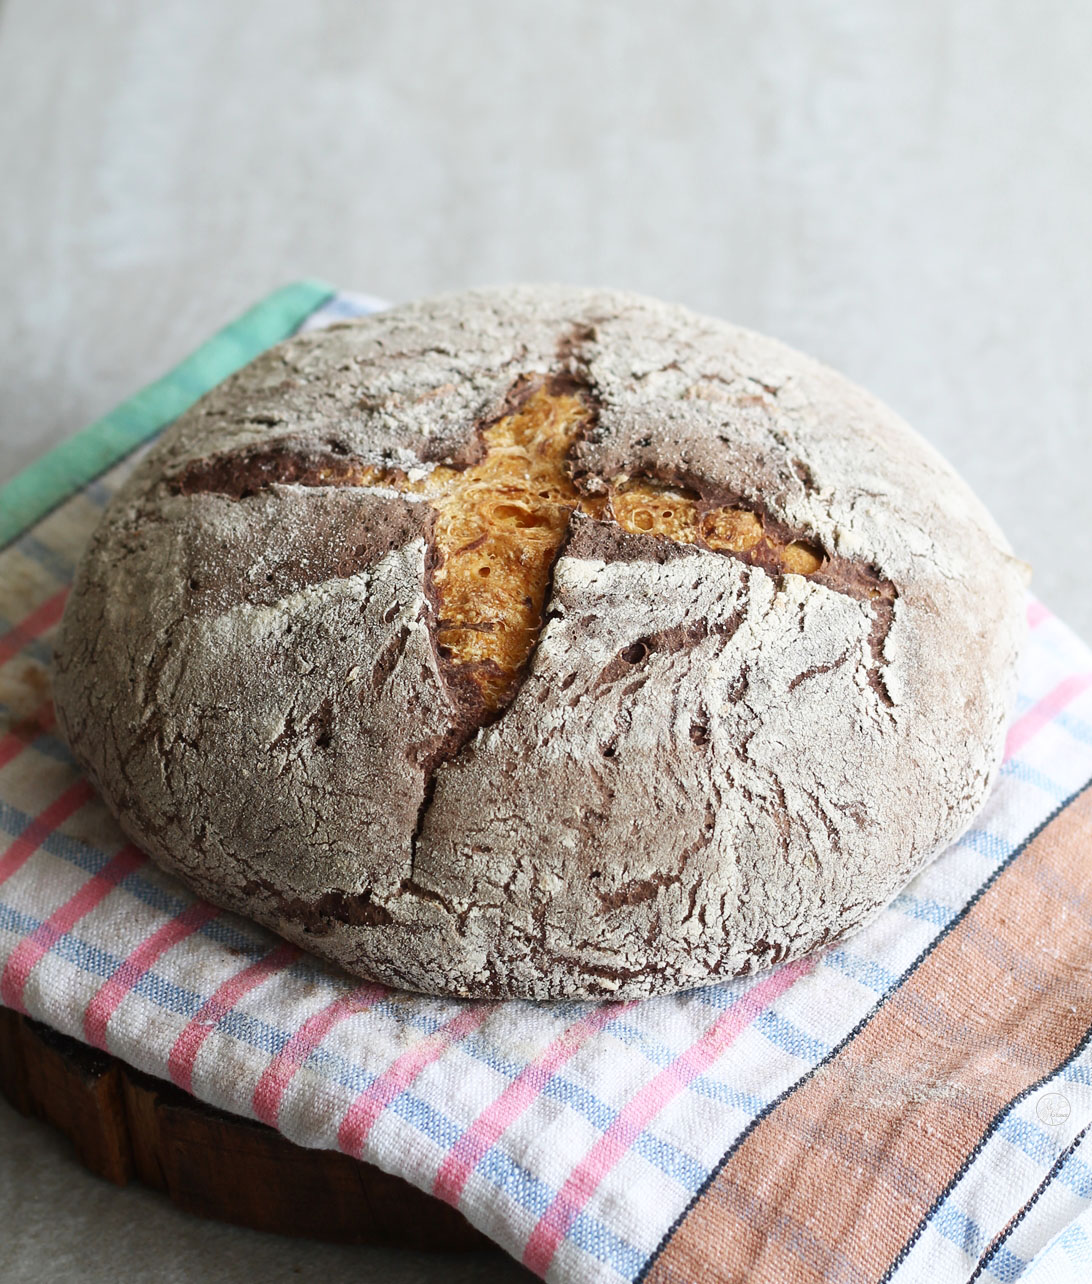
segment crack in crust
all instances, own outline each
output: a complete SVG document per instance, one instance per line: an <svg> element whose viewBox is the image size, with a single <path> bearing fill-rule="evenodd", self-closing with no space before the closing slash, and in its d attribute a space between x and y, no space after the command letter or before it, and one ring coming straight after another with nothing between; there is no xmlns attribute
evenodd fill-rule
<svg viewBox="0 0 1092 1284"><path fill-rule="evenodd" d="M300 924L308 934L319 936L327 934L334 929L335 924L347 924L357 926L382 926L393 922L393 917L385 907L373 899L370 888L358 893L335 889L325 893L312 902L298 897L287 897L274 884L263 878L252 878L242 885L241 894L245 897L259 895L272 901L281 915Z"/></svg>
<svg viewBox="0 0 1092 1284"><path fill-rule="evenodd" d="M797 573L871 606L869 682L885 707L893 704L882 678L883 646L892 621L896 589L873 566L827 554L813 537L791 529L763 508L696 479L668 480L622 475L606 480L577 477L570 463L574 446L595 424L595 409L586 383L573 375L527 374L515 381L499 417L479 427L474 461L462 467L441 463L422 477L411 477L404 469L365 464L348 456L342 443L331 440L325 452L288 441L195 461L168 484L181 496L213 491L241 501L274 485L335 486L389 489L425 500L436 513L430 545L426 591L435 611L431 626L441 670L457 704L478 726L501 713L514 697L541 630L554 565L570 532L573 514L615 524L628 533L729 555L774 574Z"/></svg>

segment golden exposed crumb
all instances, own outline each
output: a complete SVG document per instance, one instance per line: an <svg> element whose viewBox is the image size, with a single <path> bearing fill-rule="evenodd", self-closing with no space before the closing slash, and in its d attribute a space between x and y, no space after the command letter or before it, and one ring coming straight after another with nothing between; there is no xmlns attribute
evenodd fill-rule
<svg viewBox="0 0 1092 1284"><path fill-rule="evenodd" d="M808 575L821 567L822 553L801 542L782 543L765 530L760 515L741 507L701 508L698 496L686 489L640 479L619 479L600 497L579 493L565 465L570 449L588 423L591 411L579 396L539 387L516 409L483 432L484 453L479 462L462 470L438 466L423 481L409 482L403 474L373 468L358 470L352 480L359 485L386 485L405 493L421 494L437 512L434 540L440 560L433 579L439 607L437 642L445 658L455 666L469 666L490 713L505 705L539 634L550 572L574 511L615 522L628 532L652 535L725 552L752 553L763 547L786 572Z"/></svg>
<svg viewBox="0 0 1092 1284"><path fill-rule="evenodd" d="M565 469L566 454L589 414L583 403L573 395L552 396L540 388L515 412L484 431L485 454L479 463L460 472L441 467L429 475L426 492L438 513L434 538L442 559L433 579L439 598L438 644L456 664L491 662L475 676L491 711L502 706L538 635L550 571L574 509L581 507L581 499Z"/></svg>

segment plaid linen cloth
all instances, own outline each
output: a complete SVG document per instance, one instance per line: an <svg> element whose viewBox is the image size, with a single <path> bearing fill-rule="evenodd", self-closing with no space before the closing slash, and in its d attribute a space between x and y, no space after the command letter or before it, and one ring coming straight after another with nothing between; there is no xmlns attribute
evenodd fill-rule
<svg viewBox="0 0 1092 1284"><path fill-rule="evenodd" d="M451 1204L534 1272L554 1281L900 1281L1026 1280L1041 1284L1092 1277L1092 653L1032 598L1019 694L1000 780L973 827L916 878L867 929L814 957L701 991L635 1003L471 1003L414 996L355 981L249 923L197 900L127 843L55 734L49 692L50 642L80 550L141 446L218 380L288 333L375 310L379 303L305 282L278 292L205 345L179 368L0 490L0 819L0 1002L173 1082L212 1105L265 1121L304 1146L336 1148L394 1172Z"/></svg>

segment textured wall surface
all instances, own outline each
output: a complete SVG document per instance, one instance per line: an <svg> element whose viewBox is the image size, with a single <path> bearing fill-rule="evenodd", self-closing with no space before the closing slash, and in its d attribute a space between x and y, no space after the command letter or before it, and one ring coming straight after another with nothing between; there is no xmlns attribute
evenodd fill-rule
<svg viewBox="0 0 1092 1284"><path fill-rule="evenodd" d="M0 481L178 360L213 329L280 282L310 274L398 301L443 289L524 279L636 288L753 326L816 354L880 394L953 461L999 519L1020 555L1035 565L1035 591L1088 638L1092 633L1092 505L1088 504L1092 411L1092 126L1092 7L1063 0L922 0L914 5L863 0L682 0L670 6L637 0L466 0L253 2L0 0ZM167 1279L150 1254L167 1241L190 1255L175 1278L476 1279L520 1278L517 1268L491 1262L414 1262L353 1250L286 1250L276 1241L198 1225L142 1194L118 1194L83 1176L44 1134L0 1107L0 1229L0 1266L7 1281L35 1281L63 1250L66 1279ZM127 1246L136 1232L148 1252L137 1262Z"/></svg>

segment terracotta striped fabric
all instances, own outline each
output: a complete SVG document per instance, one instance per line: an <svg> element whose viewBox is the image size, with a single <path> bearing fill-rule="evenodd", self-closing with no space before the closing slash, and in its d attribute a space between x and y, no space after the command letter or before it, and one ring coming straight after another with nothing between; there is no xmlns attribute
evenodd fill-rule
<svg viewBox="0 0 1092 1284"><path fill-rule="evenodd" d="M1006 862L846 1041L740 1137L709 1184L669 1235L644 1277L651 1283L701 1279L709 1241L724 1245L716 1269L732 1278L821 1281L851 1269L867 1279L888 1279L1008 1108L1054 1076L1088 1046L1092 1027L1092 790L1090 785L1069 801Z"/></svg>
<svg viewBox="0 0 1092 1284"><path fill-rule="evenodd" d="M555 1281L801 1282L1026 1280L1041 1284L1092 1278L1092 655L1041 603L1028 600L1029 640L1001 778L979 819L864 931L812 958L712 989L640 1003L470 1004L401 994L345 977L256 927L198 901L128 845L56 736L49 696L49 650L78 552L141 446L204 389L291 328L361 314L376 305L305 284L273 295L169 375L0 492L0 711L0 1001L170 1080L211 1104L265 1121L301 1144L339 1149L395 1172L452 1204L533 1272Z"/></svg>

